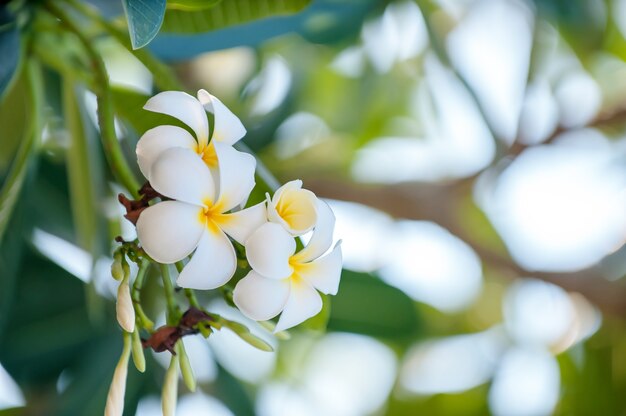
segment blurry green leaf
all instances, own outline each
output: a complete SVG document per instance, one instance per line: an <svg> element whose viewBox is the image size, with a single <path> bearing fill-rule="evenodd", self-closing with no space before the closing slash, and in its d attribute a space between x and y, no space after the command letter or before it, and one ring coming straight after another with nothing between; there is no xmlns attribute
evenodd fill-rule
<svg viewBox="0 0 626 416"><path fill-rule="evenodd" d="M179 10L168 10L163 21L162 31L176 33L201 33L219 29L277 15L285 15L298 12L305 8L312 0L225 0L208 9L191 12Z"/></svg>
<svg viewBox="0 0 626 416"><path fill-rule="evenodd" d="M2 57L0 60L0 100L4 95L5 91L13 78L18 67L21 52L20 43L20 35L15 21L6 21L12 18L5 15L8 13L5 9L0 11L0 57Z"/></svg>
<svg viewBox="0 0 626 416"><path fill-rule="evenodd" d="M16 114L18 118L15 123L10 117L2 122L3 131L1 142L15 140L21 141L17 153L0 191L0 241L1 241L10 217L21 190L29 163L35 152L41 131L39 118L43 111L41 104L41 75L35 63L32 63L24 69L28 79L28 87L14 88L12 92L13 97L9 97L0 108L0 114ZM21 104L16 110L12 107L16 102ZM20 118L27 121L23 123L18 122ZM14 130L14 126L20 130Z"/></svg>
<svg viewBox="0 0 626 416"><path fill-rule="evenodd" d="M8 170L15 160L17 150L22 143L27 140L26 137L32 127L28 115L28 105L29 98L27 92L26 78L22 75L11 89L5 99L0 105L0 138L0 181L7 174Z"/></svg>
<svg viewBox="0 0 626 416"><path fill-rule="evenodd" d="M147 45L157 34L163 22L166 6L166 0L122 0L127 19L131 42L133 49L138 49Z"/></svg>
<svg viewBox="0 0 626 416"><path fill-rule="evenodd" d="M97 164L92 160L95 152L90 152L85 122L78 100L73 80L65 79L63 83L63 97L64 115L66 126L70 136L70 141L67 153L67 165L72 211L79 244L88 251L94 252L96 241L98 210L96 200L95 186L100 181L95 177L98 173Z"/></svg>
<svg viewBox="0 0 626 416"><path fill-rule="evenodd" d="M538 11L543 17L552 21L568 44L583 62L601 47L606 26L602 14L601 10L606 7L596 0L534 0Z"/></svg>
<svg viewBox="0 0 626 416"><path fill-rule="evenodd" d="M149 111L142 108L150 97L142 93L121 87L113 87L112 90L115 112L117 116L121 118L134 129L137 134L141 135L150 129L160 125L173 125L181 127L187 130L192 134L195 134L187 126L178 120L170 116Z"/></svg>
<svg viewBox="0 0 626 416"><path fill-rule="evenodd" d="M97 199L104 191L104 181L100 162L97 158L99 154L94 138L89 135L90 124L84 107L79 104L78 97L80 92L75 86L74 79L65 78L62 83L63 113L69 137L69 146L66 153L66 163L68 174L69 189L72 217L77 239L78 245L92 254L92 262L103 253L103 245L98 243L100 214ZM93 281L85 288L89 314L94 322L103 322L104 304L101 297L96 293Z"/></svg>
<svg viewBox="0 0 626 416"><path fill-rule="evenodd" d="M169 0L167 3L167 9L175 9L187 11L195 11L207 9L212 7L216 5L223 0Z"/></svg>
<svg viewBox="0 0 626 416"><path fill-rule="evenodd" d="M328 325L329 330L343 331L359 333L380 337L409 339L415 336L419 328L417 316L413 301L401 291L368 274L352 272L344 270L338 295L333 298L333 306Z"/></svg>

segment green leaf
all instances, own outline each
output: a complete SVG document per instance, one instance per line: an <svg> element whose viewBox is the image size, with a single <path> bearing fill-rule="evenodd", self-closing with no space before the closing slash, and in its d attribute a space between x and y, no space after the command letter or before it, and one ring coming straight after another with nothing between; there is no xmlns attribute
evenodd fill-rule
<svg viewBox="0 0 626 416"><path fill-rule="evenodd" d="M6 23L4 16L0 16L0 56L3 59L0 59L0 99L2 98L7 88L14 76L18 67L21 50L20 45L20 35L15 21ZM2 12L0 9L0 15Z"/></svg>
<svg viewBox="0 0 626 416"><path fill-rule="evenodd" d="M223 0L169 0L167 3L167 8L188 11L193 11L204 10L212 7L216 5Z"/></svg>
<svg viewBox="0 0 626 416"><path fill-rule="evenodd" d="M72 213L77 234L77 240L80 246L95 255L98 226L98 220L97 191L102 191L102 177L98 177L100 161L96 159L97 149L91 145L87 130L86 115L77 100L77 91L74 85L74 80L66 78L63 82L63 102L64 116L67 129L70 135L70 142L66 157Z"/></svg>
<svg viewBox="0 0 626 416"><path fill-rule="evenodd" d="M139 49L147 45L157 34L163 22L166 6L166 0L122 0L128 24L131 41L133 49Z"/></svg>
<svg viewBox="0 0 626 416"><path fill-rule="evenodd" d="M30 161L34 154L41 134L41 122L39 118L43 111L41 94L42 90L40 68L32 61L25 69L25 77L24 82L29 87L19 88L14 88L10 96L1 108L0 125L4 126L0 143L13 140L17 137L21 142L6 178L0 189L0 241L1 241L14 207L18 199ZM15 125L22 127L17 131L11 127ZM19 106L14 108L15 103ZM13 120L12 116L18 117Z"/></svg>
<svg viewBox="0 0 626 416"><path fill-rule="evenodd" d="M246 23L255 20L281 15L289 15L300 11L310 4L311 0L229 0L223 1L208 9L200 10L192 12L179 10L167 10L161 31L175 33L199 33L211 31L227 27Z"/></svg>
<svg viewBox="0 0 626 416"><path fill-rule="evenodd" d="M419 325L415 306L412 300L401 291L368 274L352 272L344 270L338 295L333 298L333 305L328 325L328 330L344 331L367 334L378 337L411 339L419 329Z"/></svg>
<svg viewBox="0 0 626 416"><path fill-rule="evenodd" d="M160 125L174 125L184 128L194 134L187 126L178 120L170 116L149 111L142 108L150 97L142 93L121 87L112 87L112 91L115 113L134 129L137 134L141 135L150 129Z"/></svg>

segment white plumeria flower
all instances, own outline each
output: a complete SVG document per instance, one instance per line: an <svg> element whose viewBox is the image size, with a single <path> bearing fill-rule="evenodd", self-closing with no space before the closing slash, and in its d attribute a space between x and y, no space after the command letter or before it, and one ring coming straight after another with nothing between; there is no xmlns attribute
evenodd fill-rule
<svg viewBox="0 0 626 416"><path fill-rule="evenodd" d="M137 234L143 248L156 261L169 264L183 259L196 250L193 256L179 275L177 282L181 287L207 290L221 286L231 278L236 269L236 253L226 234L243 245L254 230L268 220L264 202L240 211L227 213L247 199L255 184L254 177L256 162L253 156L237 151L228 144L215 141L214 146L220 164L217 178L191 149L176 147L164 151L153 163L151 170L151 185L156 191L172 200L161 202L147 208L142 212L137 222Z"/></svg>
<svg viewBox="0 0 626 416"><path fill-rule="evenodd" d="M246 242L246 254L252 270L235 287L233 300L242 313L252 319L259 321L271 319L283 311L276 326L275 333L292 327L319 313L322 307L322 299L317 291L333 295L337 293L342 267L342 254L339 242L330 253L324 256L331 246L335 219L331 209L326 203L318 200L317 212L318 220L309 244L297 253L295 239L279 224L268 222L255 231Z"/></svg>
<svg viewBox="0 0 626 416"><path fill-rule="evenodd" d="M149 130L142 136L137 145L136 151L140 170L147 179L151 179L151 166L163 151L172 148L179 147L192 149L214 172L218 164L214 143L224 143L232 145L241 139L246 133L246 129L238 118L218 99L204 90L198 90L197 99L186 93L179 91L164 91L149 99L143 108L150 111L165 114L178 119L190 127L195 133L196 139L186 130L180 127L171 125L162 125ZM214 116L214 125L213 132L209 136L209 126L206 111L211 112Z"/></svg>
<svg viewBox="0 0 626 416"><path fill-rule="evenodd" d="M280 224L293 236L299 236L304 234L311 230L315 225L317 221L317 197L310 191L302 188L302 180L295 180L286 183L277 190L271 200L268 195L268 217L270 221Z"/></svg>

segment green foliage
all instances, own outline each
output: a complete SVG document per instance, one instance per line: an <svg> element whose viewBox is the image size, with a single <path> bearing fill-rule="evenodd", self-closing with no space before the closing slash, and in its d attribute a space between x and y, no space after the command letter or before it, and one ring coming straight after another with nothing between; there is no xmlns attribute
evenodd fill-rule
<svg viewBox="0 0 626 416"><path fill-rule="evenodd" d="M292 14L301 11L312 1L310 0L229 0L216 3L212 7L192 12L180 10L167 10L162 28L163 32L192 34L206 32L240 24L272 16Z"/></svg>
<svg viewBox="0 0 626 416"><path fill-rule="evenodd" d="M131 41L133 49L138 49L147 45L157 34L163 22L166 6L166 0L122 0L127 19Z"/></svg>
<svg viewBox="0 0 626 416"><path fill-rule="evenodd" d="M212 7L224 0L169 0L167 3L167 7L170 9L176 9L186 11L197 11L207 9Z"/></svg>
<svg viewBox="0 0 626 416"><path fill-rule="evenodd" d="M77 91L72 80L65 79L63 83L63 95L64 115L68 131L70 135L70 141L67 153L67 164L72 212L77 235L77 240L82 247L97 257L98 229L99 212L97 196L102 195L104 188L98 149L94 145L88 119L84 108L81 108L77 99Z"/></svg>
<svg viewBox="0 0 626 416"><path fill-rule="evenodd" d="M0 242L20 193L29 164L32 159L41 135L41 123L39 119L43 111L41 107L41 76L37 64L31 63L26 68L23 74L23 78L18 86L14 90L11 97L4 101L0 117L8 117L0 124L7 127L3 133L4 139L9 143L20 142L19 147L8 174L0 191Z"/></svg>
<svg viewBox="0 0 626 416"><path fill-rule="evenodd" d="M159 125L175 125L185 129L194 134L190 128L178 120L170 116L145 110L142 108L150 97L142 93L121 87L116 86L111 88L116 115L118 116L139 135L145 133L146 131Z"/></svg>
<svg viewBox="0 0 626 416"><path fill-rule="evenodd" d="M390 286L370 275L348 271L343 271L339 294L333 298L332 307L328 324L328 330L355 332L373 336L399 340L406 340L416 336L419 332L420 326L415 308L412 300L401 291Z"/></svg>
<svg viewBox="0 0 626 416"><path fill-rule="evenodd" d="M20 42L20 36L16 21L8 13L7 9L0 9L0 57L3 57L0 60L0 100L3 96L7 88L14 76L18 67L21 53Z"/></svg>

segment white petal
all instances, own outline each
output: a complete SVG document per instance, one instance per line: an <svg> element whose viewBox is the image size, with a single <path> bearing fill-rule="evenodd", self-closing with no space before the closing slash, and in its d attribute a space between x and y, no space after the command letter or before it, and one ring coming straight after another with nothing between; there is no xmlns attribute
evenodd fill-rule
<svg viewBox="0 0 626 416"><path fill-rule="evenodd" d="M164 151L172 147L181 147L195 150L196 142L189 132L182 128L176 126L162 125L146 131L137 143L136 151L139 167L144 176L149 180L150 168L155 159Z"/></svg>
<svg viewBox="0 0 626 416"><path fill-rule="evenodd" d="M198 99L204 106L205 110L214 114L214 130L212 136L212 140L221 142L232 145L241 139L246 134L246 130L239 118L232 113L219 99L209 93L205 90L198 90Z"/></svg>
<svg viewBox="0 0 626 416"><path fill-rule="evenodd" d="M219 165L219 185L220 183L218 203L216 202L220 207L221 212L225 212L235 207L247 199L251 191L255 185L255 180L254 176L256 165L256 161L254 157L247 153L237 151L231 146L224 143L213 142L217 156Z"/></svg>
<svg viewBox="0 0 626 416"><path fill-rule="evenodd" d="M182 259L190 254L197 245L201 235L206 227L198 218L200 209L199 207L179 201L165 201L147 208L141 213L137 222L137 232L138 238L144 250L156 261L162 263L173 263Z"/></svg>
<svg viewBox="0 0 626 416"><path fill-rule="evenodd" d="M267 216L266 203L263 202L253 206L233 213L221 215L219 223L220 228L239 243L244 244L253 232L257 230L262 225L267 222Z"/></svg>
<svg viewBox="0 0 626 416"><path fill-rule="evenodd" d="M274 317L280 313L285 305L290 291L290 283L289 279L285 279L279 280L266 278L251 270L247 276L238 282L233 293L233 300L235 304L245 316L258 321L268 320Z"/></svg>
<svg viewBox="0 0 626 416"><path fill-rule="evenodd" d="M282 279L290 276L293 270L289 263L290 256L294 253L296 246L295 239L279 225L272 223L265 223L254 232L247 240L245 245L246 249L246 255L251 267L260 274L266 277L276 279Z"/></svg>
<svg viewBox="0 0 626 416"><path fill-rule="evenodd" d="M214 180L208 168L195 152L188 149L178 148L171 148L161 153L152 166L150 174L150 183L156 191L170 198L197 205L203 205L210 201L214 201L215 193Z"/></svg>
<svg viewBox="0 0 626 416"><path fill-rule="evenodd" d="M317 221L317 197L310 191L302 188L302 180L295 180L285 184L277 190L268 205L268 217L270 221L278 223L284 226L286 230L295 236L303 235L312 229L315 225Z"/></svg>
<svg viewBox="0 0 626 416"><path fill-rule="evenodd" d="M196 133L196 137L201 147L204 147L208 142L208 122L206 112L202 104L194 97L186 93L178 91L164 91L149 99L143 108L149 111L166 114L178 119L190 127Z"/></svg>
<svg viewBox="0 0 626 416"><path fill-rule="evenodd" d="M337 293L340 281L342 266L342 254L339 242L331 253L312 262L298 265L297 269L297 273L319 291L326 294L334 295Z"/></svg>
<svg viewBox="0 0 626 416"><path fill-rule="evenodd" d="M333 240L333 234L335 222L335 217L333 212L326 202L318 199L317 210L318 219L310 241L304 249L303 249L294 256L295 260L299 262L304 263L311 261L319 257L329 249Z"/></svg>
<svg viewBox="0 0 626 416"><path fill-rule="evenodd" d="M191 259L184 267L177 280L178 285L182 287L203 290L213 289L221 286L230 280L236 269L236 254L231 242L223 232L216 227L207 228L207 229L202 235L198 246Z"/></svg>
<svg viewBox="0 0 626 416"><path fill-rule="evenodd" d="M303 279L292 279L290 291L288 299L283 311L277 324L274 332L279 332L285 330L301 323L311 317L316 315L321 311L323 303L321 297L318 292Z"/></svg>

